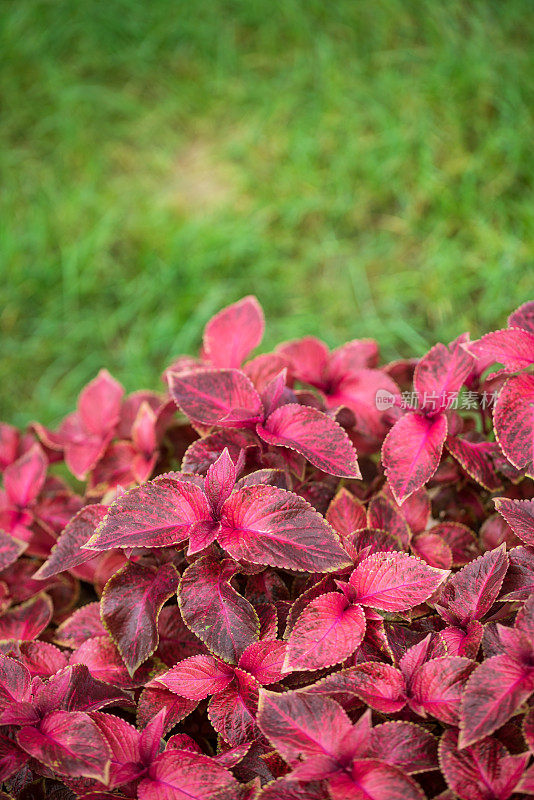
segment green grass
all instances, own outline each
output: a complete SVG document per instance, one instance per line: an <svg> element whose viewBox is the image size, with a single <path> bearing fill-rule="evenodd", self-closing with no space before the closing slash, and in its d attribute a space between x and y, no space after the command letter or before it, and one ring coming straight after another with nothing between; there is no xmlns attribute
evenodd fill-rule
<svg viewBox="0 0 534 800"><path fill-rule="evenodd" d="M174 355L196 349L202 326L216 309L250 291L259 295L268 316L267 347L282 339L314 332L333 345L356 336L376 336L386 358L421 353L437 340L450 340L466 328L475 336L504 322L509 311L534 295L532 177L534 30L531 0L468 2L464 0L282 0L151 0L145 3L128 0L2 0L0 154L2 174L0 251L0 417L21 425L34 417L52 424L73 407L80 387L104 364L130 389L157 385L160 372Z"/></svg>

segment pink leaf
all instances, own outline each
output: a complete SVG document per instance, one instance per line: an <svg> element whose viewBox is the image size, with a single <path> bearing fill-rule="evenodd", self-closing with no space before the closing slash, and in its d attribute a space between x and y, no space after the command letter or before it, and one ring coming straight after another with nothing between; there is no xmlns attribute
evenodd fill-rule
<svg viewBox="0 0 534 800"><path fill-rule="evenodd" d="M134 704L129 696L121 690L94 678L85 664L77 664L66 667L51 677L49 681L34 689L34 704L42 716L54 710L93 712L109 705L129 706Z"/></svg>
<svg viewBox="0 0 534 800"><path fill-rule="evenodd" d="M354 448L344 430L333 420L315 409L297 404L288 404L278 408L269 416L263 426L258 425L257 430L262 439L272 445L288 447L303 455L312 464L323 471L340 477L357 478L361 477Z"/></svg>
<svg viewBox="0 0 534 800"><path fill-rule="evenodd" d="M445 608L455 624L464 625L473 620L479 620L492 608L501 590L502 584L508 568L508 559L504 544L471 562L450 578L440 594L439 605Z"/></svg>
<svg viewBox="0 0 534 800"><path fill-rule="evenodd" d="M260 304L254 296L250 295L218 312L207 324L204 331L203 343L205 355L215 367L239 367L252 350L256 348L261 342L265 325L263 313Z"/></svg>
<svg viewBox="0 0 534 800"><path fill-rule="evenodd" d="M310 385L320 385L325 381L330 353L327 346L320 340L312 336L308 336L278 346L277 351L289 362L292 375L299 380Z"/></svg>
<svg viewBox="0 0 534 800"><path fill-rule="evenodd" d="M411 778L406 775L400 770L383 762L371 759L358 759L354 763L349 774L339 772L329 780L329 789L332 800L424 800L425 796L420 786Z"/></svg>
<svg viewBox="0 0 534 800"><path fill-rule="evenodd" d="M196 655L180 662L167 672L156 677L155 687L160 685L179 695L189 699L198 701L204 699L210 695L223 691L234 678L234 670L224 663L208 655Z"/></svg>
<svg viewBox="0 0 534 800"><path fill-rule="evenodd" d="M127 562L107 583L101 598L101 611L104 624L116 645L130 674L133 675L138 668L156 650L158 643L158 633L157 622L160 610L165 602L176 593L179 583L179 577L175 567L171 564L164 564L156 569L132 562Z"/></svg>
<svg viewBox="0 0 534 800"><path fill-rule="evenodd" d="M96 636L102 636L107 634L101 620L100 609L100 602L93 602L80 607L55 630L54 641L64 647L76 649L83 644L86 640Z"/></svg>
<svg viewBox="0 0 534 800"><path fill-rule="evenodd" d="M215 514L219 514L225 501L228 499L234 488L236 480L236 468L233 461L230 456L227 448L225 448L220 456L208 469L205 481L205 493L213 509Z"/></svg>
<svg viewBox="0 0 534 800"><path fill-rule="evenodd" d="M476 442L456 436L449 436L446 441L446 448L468 474L472 478L489 491L495 491L502 483L496 473L492 458L495 451L496 444L484 441Z"/></svg>
<svg viewBox="0 0 534 800"><path fill-rule="evenodd" d="M515 500L502 497L494 498L495 507L508 523L518 538L528 545L534 545L534 500Z"/></svg>
<svg viewBox="0 0 534 800"><path fill-rule="evenodd" d="M4 569L16 561L19 556L23 553L27 546L27 542L19 541L0 529L0 571Z"/></svg>
<svg viewBox="0 0 534 800"><path fill-rule="evenodd" d="M397 502L401 503L414 492L419 489L432 477L440 462L443 445L447 435L447 419L443 414L429 419L417 413L409 413L400 419L391 430L385 439L382 450L382 460L391 489Z"/></svg>
<svg viewBox="0 0 534 800"><path fill-rule="evenodd" d="M315 599L307 606L299 617L289 637L287 654L284 666L285 671L296 670L313 670L329 667L344 660L354 652L363 640L366 626L364 613L360 606L351 604L341 593L332 592Z"/></svg>
<svg viewBox="0 0 534 800"><path fill-rule="evenodd" d="M474 359L462 345L461 340L457 340L448 347L440 343L436 344L430 351L421 358L416 367L413 381L414 387L418 394L421 407L430 413L437 413L449 407L449 403L455 398L474 365Z"/></svg>
<svg viewBox="0 0 534 800"><path fill-rule="evenodd" d="M433 526L428 532L441 537L446 543L451 550L453 567L463 566L473 560L480 554L480 550L477 538L473 531L464 524L452 522L443 522Z"/></svg>
<svg viewBox="0 0 534 800"><path fill-rule="evenodd" d="M419 725L408 722L389 721L374 727L371 732L371 740L369 750L369 757L381 759L409 774L414 774L437 769L437 741L433 735Z"/></svg>
<svg viewBox="0 0 534 800"><path fill-rule="evenodd" d="M480 339L467 345L469 352L488 363L501 363L508 372L516 372L526 368L534 363L534 333L514 327L491 332L485 335Z"/></svg>
<svg viewBox="0 0 534 800"><path fill-rule="evenodd" d="M283 678L282 667L284 660L287 646L286 642L274 641L262 641L249 645L239 660L239 668L252 675L260 684L265 685L279 681Z"/></svg>
<svg viewBox="0 0 534 800"><path fill-rule="evenodd" d="M52 549L49 557L35 574L34 578L42 580L64 571L69 570L94 558L95 554L89 550L82 549L82 545L86 544L106 515L108 507L100 504L92 504L84 507L73 517L62 532L57 542Z"/></svg>
<svg viewBox="0 0 534 800"><path fill-rule="evenodd" d="M100 435L106 433L118 423L120 411L120 402L125 390L106 370L102 369L94 380L89 383L80 394L78 402L78 411L83 425L87 433Z"/></svg>
<svg viewBox="0 0 534 800"><path fill-rule="evenodd" d="M106 550L116 547L164 547L180 543L189 537L195 526L212 520L211 510L203 491L191 483L178 481L167 477L162 477L131 490L122 495L110 506L107 516L86 545L89 550Z"/></svg>
<svg viewBox="0 0 534 800"><path fill-rule="evenodd" d="M502 585L502 592L500 600L514 600L524 601L528 599L534 591L534 547L520 546L512 549L508 552L509 562L509 568Z"/></svg>
<svg viewBox="0 0 534 800"><path fill-rule="evenodd" d="M459 751L456 741L455 731L446 730L440 742L439 751L441 768L449 786L461 800L487 800L492 797L501 800L507 800L514 791L525 769L529 755L525 754L511 756L503 745L497 739L489 738Z"/></svg>
<svg viewBox="0 0 534 800"><path fill-rule="evenodd" d="M367 523L370 528L380 529L386 531L394 536L401 542L404 547L408 547L411 536L411 532L409 528L408 524L398 508L384 495L378 494L369 503L367 514Z"/></svg>
<svg viewBox="0 0 534 800"><path fill-rule="evenodd" d="M23 768L29 759L28 754L23 751L14 741L0 734L0 781L3 782ZM0 793L0 798L2 798L2 793ZM8 794L3 797L8 798Z"/></svg>
<svg viewBox="0 0 534 800"><path fill-rule="evenodd" d="M239 785L231 773L207 756L187 751L171 749L159 755L151 766L148 777L142 779L138 788L138 800L206 800L218 797L222 800L224 790L230 793L224 797L230 798L232 791L236 797Z"/></svg>
<svg viewBox="0 0 534 800"><path fill-rule="evenodd" d="M412 539L411 546L413 553L428 564L433 567L444 569L450 569L452 565L452 553L448 544L440 536L430 531L419 534Z"/></svg>
<svg viewBox="0 0 534 800"><path fill-rule="evenodd" d="M120 718L111 714L99 712L94 712L91 716L106 743L110 753L111 761L108 787L112 789L138 778L145 769L141 762L140 743L140 735L136 728Z"/></svg>
<svg viewBox="0 0 534 800"><path fill-rule="evenodd" d="M21 508L28 506L37 497L43 486L48 464L47 460L40 446L36 444L17 460L5 468L3 476L5 492L10 503Z"/></svg>
<svg viewBox="0 0 534 800"><path fill-rule="evenodd" d="M258 694L259 686L255 678L239 669L235 669L235 680L222 691L211 698L208 708L208 716L214 728L230 745L235 746L251 741L259 737L260 733L257 727L255 717L257 712Z"/></svg>
<svg viewBox="0 0 534 800"><path fill-rule="evenodd" d="M133 676L129 674L115 645L107 635L93 638L86 641L72 654L70 661L72 665L77 664L86 665L96 679L122 689L135 688L144 685L151 671L151 666L149 661L135 672Z"/></svg>
<svg viewBox="0 0 534 800"><path fill-rule="evenodd" d="M56 647L48 642L40 641L21 641L16 644L14 652L16 656L26 667L29 671L32 677L38 676L49 678L57 672L67 666L68 660L67 654L63 653Z"/></svg>
<svg viewBox="0 0 534 800"><path fill-rule="evenodd" d="M258 617L250 603L231 586L230 581L237 568L227 561L220 563L203 558L193 564L184 572L179 592L179 602L182 615L186 624L213 653L224 660L235 664L248 646L258 639L259 629Z"/></svg>
<svg viewBox="0 0 534 800"><path fill-rule="evenodd" d="M168 374L169 391L174 401L192 421L204 425L230 427L247 427L263 419L263 409L260 397L245 374L235 369L207 369L181 373L172 373Z"/></svg>
<svg viewBox="0 0 534 800"><path fill-rule="evenodd" d="M505 455L514 466L519 469L525 469L529 472L533 472L534 442L534 375L528 374L524 374L509 378L501 390L494 409L494 426L498 441Z"/></svg>
<svg viewBox="0 0 534 800"><path fill-rule="evenodd" d="M302 756L307 757L326 756L335 761L342 747L344 738L351 734L351 722L339 705L328 698L296 692L278 694L261 689L257 722L263 733L288 763L293 764Z"/></svg>
<svg viewBox="0 0 534 800"><path fill-rule="evenodd" d="M504 724L528 698L534 690L534 675L521 664L505 655L498 655L488 659L478 666L468 682L463 697L460 724L460 747L465 747L489 735Z"/></svg>
<svg viewBox="0 0 534 800"><path fill-rule="evenodd" d="M365 662L342 672L343 681L339 688L346 692L350 692L355 694L368 705L375 710L385 713L394 713L403 708L406 702L406 690L405 681L401 672L390 665L378 662Z"/></svg>
<svg viewBox="0 0 534 800"><path fill-rule="evenodd" d="M425 663L416 670L409 684L409 704L412 709L423 716L429 714L447 724L452 725L458 725L460 706L460 700L467 680L475 665L471 660L466 658L446 656L442 658L433 659Z"/></svg>
<svg viewBox="0 0 534 800"><path fill-rule="evenodd" d="M325 515L328 523L343 537L348 536L351 532L367 527L365 507L345 488L341 488L331 502Z"/></svg>
<svg viewBox="0 0 534 800"><path fill-rule="evenodd" d="M405 553L375 553L367 558L358 565L350 577L350 583L355 591L355 601L363 605L387 611L402 611L413 607L423 602L432 594L449 574L447 570L436 569Z"/></svg>
<svg viewBox="0 0 534 800"><path fill-rule="evenodd" d="M57 711L50 714L43 720L39 728L28 726L21 729L18 733L17 739L20 746L31 756L61 775L72 777L81 777L94 778L106 783L109 774L110 754L107 746L95 723L86 713Z"/></svg>
<svg viewBox="0 0 534 800"><path fill-rule="evenodd" d="M234 559L243 559L249 562L269 565L298 570L320 572L336 570L348 565L350 561L334 533L321 516L304 499L284 490L268 486L252 486L238 490L229 498L223 509L221 530L218 536L219 543Z"/></svg>
<svg viewBox="0 0 534 800"><path fill-rule="evenodd" d="M146 726L160 711L165 710L164 728L164 732L168 732L171 729L179 722L190 714L198 706L198 701L193 701L177 695L164 688L154 686L144 689L141 693L139 700L137 711L137 725L142 728Z"/></svg>
<svg viewBox="0 0 534 800"><path fill-rule="evenodd" d="M0 616L0 639L7 639L30 640L35 639L48 625L52 617L53 608L51 600L46 594L42 593L19 605L10 609Z"/></svg>

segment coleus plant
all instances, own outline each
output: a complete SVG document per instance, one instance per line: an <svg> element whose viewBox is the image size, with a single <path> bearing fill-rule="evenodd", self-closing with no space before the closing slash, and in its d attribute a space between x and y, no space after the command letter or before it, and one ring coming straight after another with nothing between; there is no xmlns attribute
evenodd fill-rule
<svg viewBox="0 0 534 800"><path fill-rule="evenodd" d="M507 327L472 341L463 333L452 344L438 344L421 358L381 364L377 342L356 339L333 350L313 336L281 344L272 352L252 356L264 337L264 316L258 301L251 295L217 313L206 325L200 356L178 356L163 373L165 393L140 390L125 397L123 387L104 369L81 391L76 409L53 432L35 422L25 431L0 423L0 779L0 800L43 798L94 800L401 800L419 799L504 800L534 795L534 500L532 456L534 449L534 303L527 303L510 316Z"/></svg>

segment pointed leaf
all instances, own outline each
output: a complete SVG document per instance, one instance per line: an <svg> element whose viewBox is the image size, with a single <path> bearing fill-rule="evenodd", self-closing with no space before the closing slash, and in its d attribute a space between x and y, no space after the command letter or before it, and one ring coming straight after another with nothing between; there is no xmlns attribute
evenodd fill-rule
<svg viewBox="0 0 534 800"><path fill-rule="evenodd" d="M327 756L335 761L342 746L344 738L350 735L352 726L350 720L339 705L326 697L296 692L278 694L261 689L257 721L262 732L289 764L294 764L301 756L308 757Z"/></svg>
<svg viewBox="0 0 534 800"><path fill-rule="evenodd" d="M492 458L494 454L496 445L492 442L475 442L456 436L449 436L445 444L447 449L467 473L484 488L494 492L503 483L497 475Z"/></svg>
<svg viewBox="0 0 534 800"><path fill-rule="evenodd" d="M179 578L176 568L171 564L164 564L156 569L132 562L128 563L112 576L106 585L101 600L101 611L104 624L116 645L131 675L156 650L158 643L158 617L164 603L175 594L179 584Z"/></svg>
<svg viewBox="0 0 534 800"><path fill-rule="evenodd" d="M316 467L327 473L341 477L356 478L361 477L357 461L356 452L346 433L336 422L312 407L295 404L288 404L278 408L268 417L263 426L258 425L257 430L261 438L269 444L291 448L301 454Z"/></svg>
<svg viewBox="0 0 534 800"><path fill-rule="evenodd" d="M238 427L246 427L263 419L263 409L260 397L245 374L236 369L207 369L178 373L168 373L169 392L174 401L189 418L193 422L209 426Z"/></svg>
<svg viewBox="0 0 534 800"><path fill-rule="evenodd" d="M80 646L88 639L93 637L106 635L106 631L101 621L100 608L100 602L94 602L85 605L78 609L60 625L58 627L55 632L54 641L61 646L76 649Z"/></svg>
<svg viewBox="0 0 534 800"><path fill-rule="evenodd" d="M415 390L418 394L420 406L430 413L439 412L449 407L448 405L455 397L474 366L474 359L458 339L448 347L440 343L436 344L432 349L421 358L415 369L413 382Z"/></svg>
<svg viewBox="0 0 534 800"><path fill-rule="evenodd" d="M106 783L109 772L110 760L109 750L95 723L86 713L58 711L50 714L43 720L39 728L28 726L21 729L17 736L18 743L28 754L61 775L72 777L81 777L94 778Z"/></svg>
<svg viewBox="0 0 534 800"><path fill-rule="evenodd" d="M43 486L45 480L48 462L39 444L34 444L25 454L4 469L3 479L6 495L10 503L20 508L26 507L37 497Z"/></svg>
<svg viewBox="0 0 534 800"><path fill-rule="evenodd" d="M69 666L52 676L49 681L34 691L34 703L41 716L55 710L92 712L111 705L129 706L133 704L129 695L117 688L94 678L85 664L78 664Z"/></svg>
<svg viewBox="0 0 534 800"><path fill-rule="evenodd" d="M235 746L251 741L259 737L260 733L255 720L257 711L259 684L253 677L239 669L235 669L235 680L222 691L211 698L208 708L208 716L214 728L230 745Z"/></svg>
<svg viewBox="0 0 534 800"><path fill-rule="evenodd" d="M101 369L98 375L81 391L78 402L78 409L81 421L88 434L99 434L106 433L118 423L120 412L120 402L124 392L123 388L110 374L107 370Z"/></svg>
<svg viewBox="0 0 534 800"><path fill-rule="evenodd" d="M329 667L346 659L358 648L364 637L366 625L365 616L361 607L350 603L343 594L332 592L315 599L307 606L299 617L289 637L287 654L284 666L285 671L296 670L313 670Z"/></svg>
<svg viewBox="0 0 534 800"><path fill-rule="evenodd" d="M42 593L33 597L29 600L17 606L10 609L0 616L0 639L33 640L47 627L52 617L53 609L52 603L48 595Z"/></svg>
<svg viewBox="0 0 534 800"><path fill-rule="evenodd" d="M167 732L196 709L198 702L187 699L177 695L164 688L158 687L155 685L144 689L141 693L138 704L137 711L137 723L140 728L145 727L163 708L165 711L164 728L164 732Z"/></svg>
<svg viewBox="0 0 534 800"><path fill-rule="evenodd" d="M367 525L371 528L383 530L394 536L401 542L404 547L408 547L411 536L411 532L406 521L398 509L386 496L380 494L371 499L369 504L367 514Z"/></svg>
<svg viewBox="0 0 534 800"><path fill-rule="evenodd" d="M435 737L421 726L408 722L389 721L372 728L369 752L369 757L383 760L390 764L399 768L409 775L437 769L437 747L438 743Z"/></svg>
<svg viewBox="0 0 534 800"><path fill-rule="evenodd" d="M138 778L144 770L141 763L140 742L140 734L134 727L124 720L111 714L99 712L95 712L90 715L107 745L110 755L110 770L108 787L112 789Z"/></svg>
<svg viewBox="0 0 534 800"><path fill-rule="evenodd" d="M450 578L440 594L439 605L444 606L453 617L455 624L464 625L473 620L479 620L490 611L500 592L508 567L508 559L504 544L471 562Z"/></svg>
<svg viewBox="0 0 534 800"><path fill-rule="evenodd" d="M371 759L356 759L349 774L339 772L329 780L329 789L332 800L424 800L425 796L420 786L411 778L406 775L399 769L383 762Z"/></svg>
<svg viewBox="0 0 534 800"><path fill-rule="evenodd" d="M244 652L239 661L239 668L253 676L260 684L265 685L279 681L283 678L282 668L285 656L287 646L286 642L268 640L251 644Z"/></svg>
<svg viewBox="0 0 534 800"><path fill-rule="evenodd" d="M419 414L408 413L397 422L386 437L382 450L382 460L390 486L395 498L399 504L421 487L432 477L440 462L443 445L447 435L447 421L445 415L438 415L433 418L425 418Z"/></svg>
<svg viewBox="0 0 534 800"><path fill-rule="evenodd" d="M14 538L0 529L0 571L4 569L16 561L19 556L23 553L27 546L27 542L20 541Z"/></svg>
<svg viewBox="0 0 534 800"><path fill-rule="evenodd" d="M225 308L212 317L205 327L203 341L205 355L215 367L239 367L252 350L258 346L262 339L265 325L263 312L257 298L251 295Z"/></svg>
<svg viewBox="0 0 534 800"><path fill-rule="evenodd" d="M340 569L350 563L334 532L324 520L304 499L284 490L268 486L251 486L236 491L224 505L221 530L218 537L219 544L235 559L242 559L252 563L267 564L278 567L305 571L322 572Z"/></svg>
<svg viewBox="0 0 534 800"><path fill-rule="evenodd" d="M510 526L518 538L528 545L534 545L534 500L515 500L502 497L493 499L498 511L504 518Z"/></svg>
<svg viewBox="0 0 534 800"><path fill-rule="evenodd" d="M524 601L528 599L534 591L534 547L518 546L508 552L509 562L509 568L502 585L502 591L500 600L515 600Z"/></svg>
<svg viewBox="0 0 534 800"><path fill-rule="evenodd" d="M248 646L258 639L259 631L259 622L252 605L231 586L230 581L237 568L229 562L217 563L206 558L202 558L190 566L183 574L179 592L179 605L185 623L212 652L224 660L235 664Z"/></svg>
<svg viewBox="0 0 534 800"><path fill-rule="evenodd" d="M478 340L467 345L468 351L477 358L483 359L486 363L502 363L508 372L516 372L524 369L534 363L534 333L517 327L512 327L488 333Z"/></svg>
<svg viewBox="0 0 534 800"><path fill-rule="evenodd" d="M430 715L449 725L457 725L459 720L460 706L460 700L466 683L475 665L470 659L459 657L451 657L447 656L430 660L418 668L411 679L409 686L409 704L412 709L423 716Z"/></svg>
<svg viewBox="0 0 534 800"><path fill-rule="evenodd" d="M225 501L228 499L234 488L236 480L236 468L233 461L230 456L227 448L225 448L220 457L208 469L205 481L205 493L215 513L219 514Z"/></svg>
<svg viewBox="0 0 534 800"><path fill-rule="evenodd" d="M211 510L203 491L191 483L178 481L171 478L164 477L135 488L120 496L110 507L107 515L95 533L87 543L90 552L95 550L102 551L117 547L164 547L181 543L188 538L196 524L212 520Z"/></svg>
<svg viewBox="0 0 534 800"><path fill-rule="evenodd" d="M221 796L224 791L233 792L236 797L239 785L231 773L207 756L187 751L171 749L159 755L150 768L148 777L142 779L138 788L138 800L199 800L215 800Z"/></svg>
<svg viewBox="0 0 534 800"><path fill-rule="evenodd" d="M495 405L494 412L494 426L498 441L506 457L517 469L526 469L528 473L533 473L534 443L534 374L523 374L508 379L501 391Z"/></svg>
<svg viewBox="0 0 534 800"><path fill-rule="evenodd" d="M84 507L72 518L62 532L49 557L33 577L37 579L42 580L80 565L95 557L94 551L82 549L95 532L107 513L109 507L98 504L92 504Z"/></svg>
<svg viewBox="0 0 534 800"><path fill-rule="evenodd" d="M401 672L390 665L378 662L366 662L343 671L340 675L343 682L339 682L338 690L355 694L373 709L386 713L394 713L403 708L406 702L406 690L405 681Z"/></svg>
<svg viewBox="0 0 534 800"><path fill-rule="evenodd" d="M472 746L459 750L456 741L455 731L447 730L443 735L439 746L440 766L449 786L461 800L488 800L488 798L497 798L505 800L512 794L524 771L528 760L528 754L511 756L503 745L495 738L488 738Z"/></svg>
<svg viewBox="0 0 534 800"><path fill-rule="evenodd" d="M342 536L348 536L351 532L367 527L365 507L345 488L341 488L330 503L326 515L327 522Z"/></svg>
<svg viewBox="0 0 534 800"><path fill-rule="evenodd" d="M534 676L532 671L505 655L498 655L488 659L477 667L468 682L463 696L460 723L460 746L464 747L472 744L489 735L504 724L528 698L534 690Z"/></svg>
<svg viewBox="0 0 534 800"><path fill-rule="evenodd" d="M162 686L175 693L186 698L199 701L209 696L223 691L234 678L234 670L223 662L208 655L196 655L180 662L167 672L158 676L152 686Z"/></svg>
<svg viewBox="0 0 534 800"><path fill-rule="evenodd" d="M423 602L432 594L449 574L447 570L433 568L416 558L403 553L375 553L367 558L358 565L350 577L350 584L355 588L355 601L363 605L387 611L402 611L413 607Z"/></svg>

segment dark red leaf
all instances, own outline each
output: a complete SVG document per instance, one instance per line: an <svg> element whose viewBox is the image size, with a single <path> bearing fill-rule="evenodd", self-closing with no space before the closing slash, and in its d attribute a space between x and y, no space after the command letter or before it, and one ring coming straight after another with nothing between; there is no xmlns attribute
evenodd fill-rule
<svg viewBox="0 0 534 800"><path fill-rule="evenodd" d="M163 605L177 590L179 583L179 577L175 567L171 564L163 564L156 569L133 562L128 562L107 583L101 598L101 611L104 624L117 647L130 674L133 675L138 668L156 650L158 643L158 617Z"/></svg>

